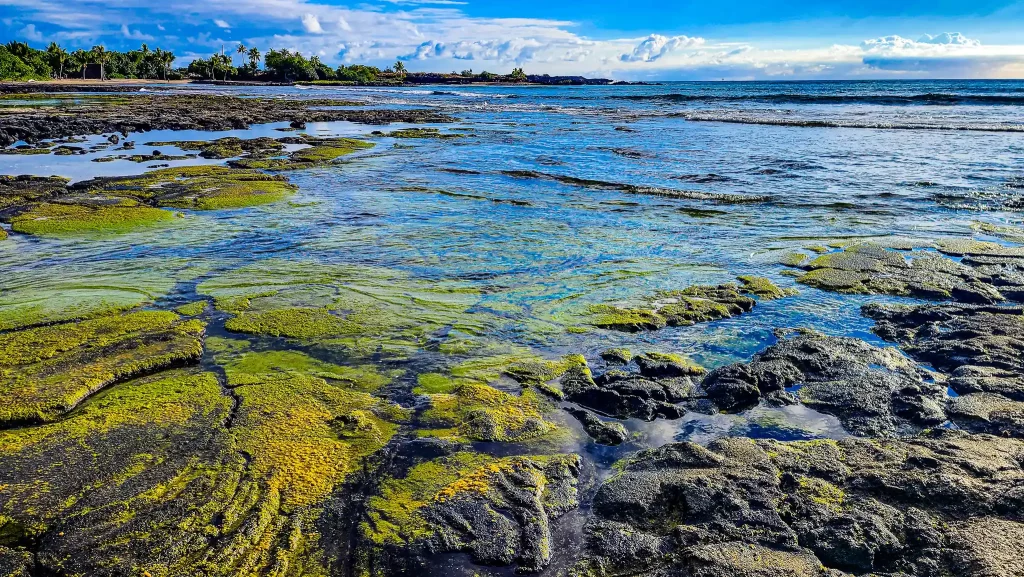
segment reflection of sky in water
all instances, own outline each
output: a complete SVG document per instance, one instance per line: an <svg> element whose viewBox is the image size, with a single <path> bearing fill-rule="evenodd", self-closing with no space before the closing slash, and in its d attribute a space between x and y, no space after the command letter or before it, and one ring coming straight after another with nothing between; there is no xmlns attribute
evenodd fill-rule
<svg viewBox="0 0 1024 577"><path fill-rule="evenodd" d="M651 422L633 420L629 422L630 429L639 432L643 437L643 445L655 447L674 442L689 441L705 445L717 439L728 436L742 436L783 440L805 440L823 438L837 439L849 436L836 417L824 414L802 405L779 407L760 406L737 414L706 414L687 412L681 419L668 421L661 419Z"/></svg>

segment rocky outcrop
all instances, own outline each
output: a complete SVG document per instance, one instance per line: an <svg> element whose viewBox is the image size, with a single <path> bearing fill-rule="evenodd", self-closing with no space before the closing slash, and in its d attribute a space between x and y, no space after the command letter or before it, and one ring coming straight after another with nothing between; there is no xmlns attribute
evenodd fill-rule
<svg viewBox="0 0 1024 577"><path fill-rule="evenodd" d="M950 417L955 423L971 430L1024 437L1024 316L1024 307L1012 306L919 305L866 305L862 310L864 315L876 321L875 332L885 339L896 342L912 357L949 375L948 386L959 396L950 402Z"/></svg>
<svg viewBox="0 0 1024 577"><path fill-rule="evenodd" d="M737 411L754 406L770 394L776 398L787 393L814 409L838 417L846 429L855 434L873 436L890 436L918 428L937 425L944 421L945 388L935 382L929 374L891 348L878 348L858 339L846 337L831 337L810 331L784 339L756 355L751 362L729 365L712 371L700 384L708 398L724 411Z"/></svg>
<svg viewBox="0 0 1024 577"><path fill-rule="evenodd" d="M619 370L611 370L594 379L590 370L584 363L571 366L562 377L561 386L566 399L607 415L622 419L637 418L650 421L658 417L673 419L681 417L686 410L676 404L690 398L694 386L690 377L680 373L686 368L680 362L667 359L652 359L645 372L636 373ZM697 367L689 370L703 371Z"/></svg>
<svg viewBox="0 0 1024 577"><path fill-rule="evenodd" d="M1017 575L1024 560L1024 551L1012 545L1012 536L1021 534L1024 493L1023 446L1021 442L953 431L936 431L908 440L873 441L861 440L790 442L736 438L714 442L706 448L690 443L672 444L639 453L619 464L620 473L601 486L594 499L595 518L586 527L586 558L575 568L580 574L617 575L770 575L803 576L893 574L938 577L951 574L1005 576Z"/></svg>

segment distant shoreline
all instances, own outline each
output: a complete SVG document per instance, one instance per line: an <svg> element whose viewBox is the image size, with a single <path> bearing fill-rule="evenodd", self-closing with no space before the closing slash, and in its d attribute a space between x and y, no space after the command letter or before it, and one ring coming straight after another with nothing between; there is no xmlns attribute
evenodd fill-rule
<svg viewBox="0 0 1024 577"><path fill-rule="evenodd" d="M293 82L232 81L194 80L123 79L100 81L93 79L74 79L70 78L41 81L0 81L0 94L44 92L130 92L145 87L201 85L214 86L308 86L371 87L448 86L608 86L657 85L661 83L615 81L604 79L589 79L582 77L548 77L549 81L528 80L523 82L446 81L440 77L422 81L359 83L339 81Z"/></svg>

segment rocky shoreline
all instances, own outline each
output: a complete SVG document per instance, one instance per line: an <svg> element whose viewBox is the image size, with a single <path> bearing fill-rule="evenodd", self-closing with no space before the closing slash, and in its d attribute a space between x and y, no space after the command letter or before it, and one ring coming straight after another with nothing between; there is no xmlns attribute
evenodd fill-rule
<svg viewBox="0 0 1024 577"><path fill-rule="evenodd" d="M695 577L1012 577L1024 574L1024 306L1024 248L989 241L940 238L911 242L840 241L787 254L776 266L803 290L916 299L911 303L875 302L859 309L880 341L783 326L748 360L707 369L681 354L616 348L594 355L539 356L526 349L474 350L469 336L502 329L507 318L473 300L479 291L464 282L415 278L388 267L271 260L199 273L185 282L187 302L169 302L140 291L127 301L102 298L49 308L32 303L0 318L0 479L0 575L27 577L62 575L274 575L540 574L562 577L662 576ZM449 146L464 140L462 133L416 128L349 138L308 135L149 143L183 150L185 158L224 159L225 165L160 168L138 176L93 178L72 184L60 177L0 177L0 218L17 240L84 239L172 225L178 211L213 212L284 202L299 190L292 177L374 149L383 138ZM378 110L343 101L266 99L186 94L105 99L72 108L5 112L0 117L0 143L30 142L9 154L78 154L74 137L102 133L130 159L132 149L117 135L159 129L215 130L289 121L298 132L310 121L446 123L455 119L429 110ZM669 287L630 303L590 306L562 330L643 334L651 344L663 328L744 321L768 306L784 307L799 289L745 273L732 283ZM783 440L730 436L703 445L679 440L645 448L625 425L733 414L763 408L804 407L841 424L841 439ZM494 171L514 179L721 204L768 203L771 198L656 189L535 172ZM595 449L615 464L601 466L582 448Z"/></svg>

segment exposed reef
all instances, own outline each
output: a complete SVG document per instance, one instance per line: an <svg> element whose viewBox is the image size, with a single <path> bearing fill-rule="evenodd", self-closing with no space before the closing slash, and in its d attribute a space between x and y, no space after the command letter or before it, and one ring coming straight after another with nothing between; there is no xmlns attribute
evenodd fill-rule
<svg viewBox="0 0 1024 577"><path fill-rule="evenodd" d="M691 443L670 444L635 455L616 465L619 471L594 496L594 517L586 526L586 555L571 572L576 575L713 575L828 577L883 574L934 577L957 574L1009 577L1024 568L1015 539L1024 535L1020 509L1024 488L1020 441L953 431L935 431L905 440L859 440L791 442L737 438L712 442L707 448Z"/></svg>
<svg viewBox="0 0 1024 577"><path fill-rule="evenodd" d="M751 311L757 302L750 294L767 301L794 294L793 289L781 289L768 279L761 277L740 277L742 285L724 284L715 286L697 285L680 290L659 292L640 307L623 307L612 305L594 305L589 308L591 318L589 323L599 328L631 332L660 329L669 326L686 326L735 316Z"/></svg>
<svg viewBox="0 0 1024 577"><path fill-rule="evenodd" d="M42 140L85 134L132 133L156 130L227 130L247 128L256 124L279 122L314 122L347 121L367 124L446 122L452 121L452 117L430 110L402 109L371 109L349 108L354 102L327 99L290 100L286 99L246 98L222 95L169 94L152 95L90 96L64 106L21 109L4 113L0 122L0 146L8 146L19 141L34 143Z"/></svg>
<svg viewBox="0 0 1024 577"><path fill-rule="evenodd" d="M1017 306L909 305L868 305L863 308L863 315L876 320L875 332L886 339L895 342L912 357L949 375L948 385L958 396L950 400L949 408L950 419L961 427L975 431L1024 437L1024 315L1024 308Z"/></svg>
<svg viewBox="0 0 1024 577"><path fill-rule="evenodd" d="M803 333L787 338L757 354L751 362L728 365L714 370L700 383L708 398L724 411L737 411L752 407L763 400L784 404L798 401L821 412L835 415L854 434L877 437L887 437L940 424L946 420L943 408L946 398L945 387L936 383L932 376L895 350L875 347L858 339L846 337L834 337L813 333Z"/></svg>
<svg viewBox="0 0 1024 577"><path fill-rule="evenodd" d="M938 244L938 250L943 253L957 255L969 254L1001 258L1008 262L989 263L989 269L968 266L973 262L988 263L984 260L960 262L929 252L916 251L907 253L872 244L854 244L840 251L823 254L809 261L793 262L807 271L796 280L808 286L834 292L856 294L881 294L941 300L955 300L967 303L987 304L1024 296L1024 277L1006 268L1023 256L1019 252L988 243L946 241Z"/></svg>

